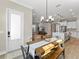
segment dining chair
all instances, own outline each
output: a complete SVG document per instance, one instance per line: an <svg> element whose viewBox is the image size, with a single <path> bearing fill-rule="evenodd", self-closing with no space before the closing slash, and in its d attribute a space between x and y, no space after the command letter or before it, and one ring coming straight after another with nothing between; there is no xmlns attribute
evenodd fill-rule
<svg viewBox="0 0 79 59"><path fill-rule="evenodd" d="M23 55L23 59L33 59L33 58L29 52L29 47L30 46L26 47L21 46L21 50Z"/></svg>

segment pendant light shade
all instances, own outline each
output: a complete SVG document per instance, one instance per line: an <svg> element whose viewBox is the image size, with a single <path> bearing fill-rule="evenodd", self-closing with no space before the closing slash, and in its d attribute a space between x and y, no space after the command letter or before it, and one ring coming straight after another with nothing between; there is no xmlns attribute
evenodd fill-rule
<svg viewBox="0 0 79 59"><path fill-rule="evenodd" d="M50 15L48 19L51 21L54 21L54 18L51 16Z"/></svg>
<svg viewBox="0 0 79 59"><path fill-rule="evenodd" d="M43 18L45 17L41 16L41 22L45 19Z"/></svg>

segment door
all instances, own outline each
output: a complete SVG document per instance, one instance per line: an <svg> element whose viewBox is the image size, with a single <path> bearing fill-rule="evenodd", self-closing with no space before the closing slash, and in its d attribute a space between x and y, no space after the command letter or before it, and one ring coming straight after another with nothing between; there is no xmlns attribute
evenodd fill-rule
<svg viewBox="0 0 79 59"><path fill-rule="evenodd" d="M23 25L24 21L23 23L24 18L23 17L23 13L15 10L13 9L8 9L7 12L7 49L8 51L12 51L20 48L20 45L24 44L23 43L23 35L24 37L23 32Z"/></svg>

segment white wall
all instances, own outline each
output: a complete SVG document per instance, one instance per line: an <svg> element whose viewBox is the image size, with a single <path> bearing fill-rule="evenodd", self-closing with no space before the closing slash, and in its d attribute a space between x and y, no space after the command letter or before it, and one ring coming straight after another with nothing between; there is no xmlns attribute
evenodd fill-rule
<svg viewBox="0 0 79 59"><path fill-rule="evenodd" d="M1 31L0 36L0 51L3 50L5 50L6 44L5 46L6 42L6 35L5 37L6 33L5 35L6 31L5 33L6 27L5 28L6 23L5 25L6 21L6 13L5 15L6 11L5 9L7 8L5 8L7 3L7 0L0 0L0 5L1 3L0 8L0 33Z"/></svg>

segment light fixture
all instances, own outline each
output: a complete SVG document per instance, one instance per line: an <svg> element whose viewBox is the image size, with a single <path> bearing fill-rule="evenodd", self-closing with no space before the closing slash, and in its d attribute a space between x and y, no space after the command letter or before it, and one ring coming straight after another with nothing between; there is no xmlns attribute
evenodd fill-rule
<svg viewBox="0 0 79 59"><path fill-rule="evenodd" d="M48 19L51 21L54 21L54 18L51 16L50 15Z"/></svg>
<svg viewBox="0 0 79 59"><path fill-rule="evenodd" d="M69 9L70 13L71 13L71 17L75 17L76 19L76 16L74 12L73 13L73 9Z"/></svg>
<svg viewBox="0 0 79 59"><path fill-rule="evenodd" d="M70 9L68 10L71 12L74 10Z"/></svg>
<svg viewBox="0 0 79 59"><path fill-rule="evenodd" d="M45 17L43 16L41 16L41 22L44 22L42 21L47 22L54 22L55 21L55 17L49 16L48 15L48 0L46 0L46 10L45 14L46 12ZM60 17L58 18L59 20L63 18L64 18L60 13L61 7L61 3L59 3L56 5L57 11L56 16ZM72 10L72 9L71 8L71 10Z"/></svg>
<svg viewBox="0 0 79 59"><path fill-rule="evenodd" d="M41 16L41 22L44 22L42 21L47 22L54 21L54 18L52 16L48 16L48 0L46 0L46 12L45 17L43 16Z"/></svg>
<svg viewBox="0 0 79 59"><path fill-rule="evenodd" d="M54 15L54 19L57 19L54 21L61 22L65 20L65 18L61 13L61 11L62 1L59 1L56 5L56 14Z"/></svg>
<svg viewBox="0 0 79 59"><path fill-rule="evenodd" d="M45 17L41 16L41 22L45 19L43 18Z"/></svg>
<svg viewBox="0 0 79 59"><path fill-rule="evenodd" d="M40 24L43 23L41 24L46 23L50 23L51 31L50 29L51 33L51 34L50 34L52 38L52 23L53 21L54 23L54 18L52 16L48 16L48 0L44 0L46 1L46 6L45 17L43 16L41 16L40 22L41 20ZM42 24L42 26L43 26L43 25Z"/></svg>

